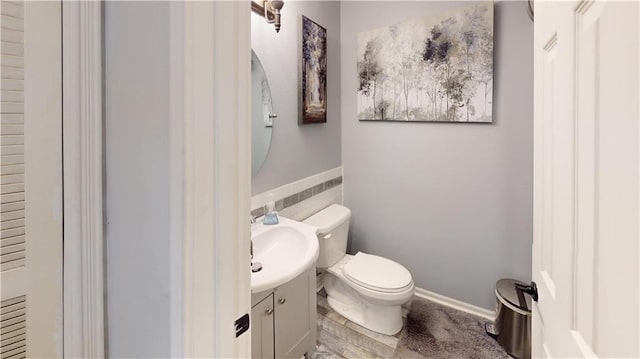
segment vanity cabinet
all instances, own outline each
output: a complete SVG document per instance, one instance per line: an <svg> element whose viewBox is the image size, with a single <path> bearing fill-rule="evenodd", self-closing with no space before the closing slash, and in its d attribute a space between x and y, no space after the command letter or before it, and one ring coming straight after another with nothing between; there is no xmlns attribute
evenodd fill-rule
<svg viewBox="0 0 640 359"><path fill-rule="evenodd" d="M316 342L316 300L315 265L290 281L274 289L252 295L251 327L252 331L252 358L293 358L310 357L315 350Z"/></svg>

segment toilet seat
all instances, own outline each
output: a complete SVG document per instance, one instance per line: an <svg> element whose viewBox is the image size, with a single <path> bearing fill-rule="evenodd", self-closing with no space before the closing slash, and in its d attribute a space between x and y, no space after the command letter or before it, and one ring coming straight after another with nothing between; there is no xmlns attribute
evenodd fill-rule
<svg viewBox="0 0 640 359"><path fill-rule="evenodd" d="M346 278L354 283L370 290L386 293L396 293L405 291L413 285L412 278L410 272L400 264L386 258L359 252L346 263L342 269Z"/></svg>
<svg viewBox="0 0 640 359"><path fill-rule="evenodd" d="M347 254L342 259L332 266L326 269L329 277L324 279L326 288L327 281L331 281L332 276L354 290L369 301L375 303L385 305L404 304L413 296L415 289L414 282L410 276L408 285L398 288L381 288L379 284L365 283L361 280L357 281L346 275L344 268L357 256ZM392 263L392 265L404 268L399 264L385 258L359 252L359 257L371 256L378 259L374 259L374 266L381 266L381 268L389 268L388 264L384 260ZM358 260L354 268L359 269ZM365 270L373 270L373 268L365 268ZM355 274L351 272L352 277Z"/></svg>

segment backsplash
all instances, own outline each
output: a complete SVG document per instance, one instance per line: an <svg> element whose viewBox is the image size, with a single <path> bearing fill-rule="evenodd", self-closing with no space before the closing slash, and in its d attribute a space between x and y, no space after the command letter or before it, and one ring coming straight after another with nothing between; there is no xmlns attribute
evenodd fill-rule
<svg viewBox="0 0 640 359"><path fill-rule="evenodd" d="M262 193L252 197L251 206L252 210L250 215L259 217L264 215L264 206L272 197L275 202L276 210L279 215L295 220L303 220L321 210L334 203L342 204L343 199L342 170L342 166L334 169L311 176L303 179ZM273 193L273 197L268 196Z"/></svg>

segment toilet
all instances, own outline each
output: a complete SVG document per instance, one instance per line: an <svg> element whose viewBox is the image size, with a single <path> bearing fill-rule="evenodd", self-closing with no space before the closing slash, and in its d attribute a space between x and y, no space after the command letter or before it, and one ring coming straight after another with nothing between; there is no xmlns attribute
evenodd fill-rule
<svg viewBox="0 0 640 359"><path fill-rule="evenodd" d="M319 244L319 256L315 267L325 271L324 285L330 307L346 318L370 330L387 335L393 335L399 332L403 325L401 311L401 306L412 298L415 288L410 272L403 266L386 258L359 252L354 255L346 254L346 250L351 211L344 206L333 204L303 221L317 228Z"/></svg>

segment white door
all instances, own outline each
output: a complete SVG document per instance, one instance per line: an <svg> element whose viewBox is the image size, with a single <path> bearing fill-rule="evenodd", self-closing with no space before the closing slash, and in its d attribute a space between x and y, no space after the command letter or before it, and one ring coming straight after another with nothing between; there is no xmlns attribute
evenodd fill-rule
<svg viewBox="0 0 640 359"><path fill-rule="evenodd" d="M1 42L0 71L0 184L1 244L0 255L1 305L0 358L44 357L62 357L62 199L61 40L61 2L32 2L0 0L0 34Z"/></svg>
<svg viewBox="0 0 640 359"><path fill-rule="evenodd" d="M533 279L538 284L539 300L533 309L532 352L534 357L640 357L639 276L639 127L639 7L637 1L618 2L600 1L540 1L535 3L534 166L534 216Z"/></svg>

